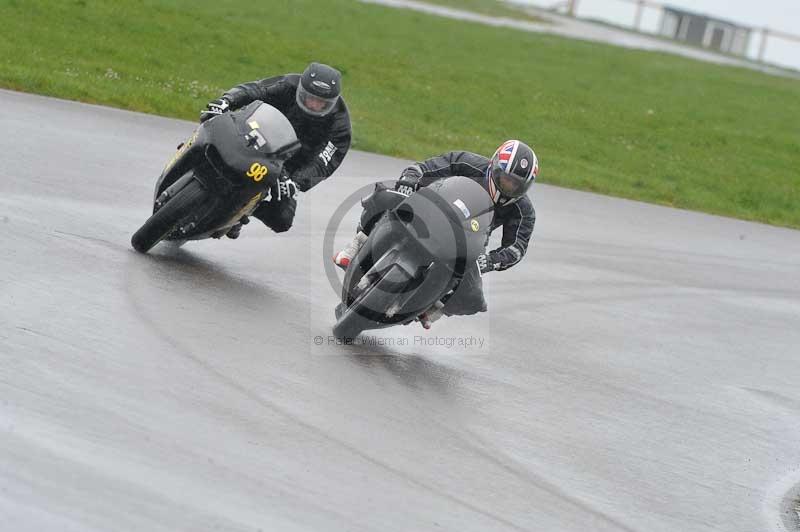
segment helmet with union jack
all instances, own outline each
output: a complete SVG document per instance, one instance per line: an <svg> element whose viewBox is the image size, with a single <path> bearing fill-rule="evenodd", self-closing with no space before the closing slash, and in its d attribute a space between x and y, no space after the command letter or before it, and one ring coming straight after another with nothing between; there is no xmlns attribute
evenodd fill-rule
<svg viewBox="0 0 800 532"><path fill-rule="evenodd" d="M518 140L508 140L499 147L494 154L487 170L487 189L495 204L500 205L509 205L524 196L537 176L539 171L538 159L532 149L526 144Z"/></svg>

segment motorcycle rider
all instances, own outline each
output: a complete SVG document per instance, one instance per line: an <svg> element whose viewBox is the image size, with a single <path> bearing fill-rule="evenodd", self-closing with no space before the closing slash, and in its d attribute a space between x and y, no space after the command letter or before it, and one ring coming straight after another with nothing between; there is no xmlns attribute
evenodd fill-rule
<svg viewBox="0 0 800 532"><path fill-rule="evenodd" d="M351 144L351 125L348 109L341 95L341 72L327 65L318 63L311 63L302 74L288 74L241 84L227 91L220 97L207 104L207 109L201 113L200 121L203 122L217 115L243 107L256 100L260 100L275 107L284 114L292 125L302 145L301 149L285 163L283 172L270 194L252 213L274 231L280 233L288 230L291 226L295 215L297 190L305 192L333 174L344 158ZM242 225L250 221L245 218L227 233L228 238L238 238Z"/></svg>
<svg viewBox="0 0 800 532"><path fill-rule="evenodd" d="M467 315L485 311L487 307L483 294L481 276L491 271L503 271L519 263L526 253L535 222L535 211L527 192L538 175L539 169L537 156L528 145L518 140L508 140L499 147L491 158L464 151L449 152L405 168L392 191L380 184L376 185L375 191L362 201L363 211L358 233L352 242L334 257L335 264L345 269L366 241L370 230L383 212L396 206L409 194L439 179L454 176L469 177L484 187L494 203L494 215L489 233L502 226L503 233L500 247L480 255L476 267L468 269L457 289L444 305L439 302L420 316L421 324L427 329L443 315Z"/></svg>

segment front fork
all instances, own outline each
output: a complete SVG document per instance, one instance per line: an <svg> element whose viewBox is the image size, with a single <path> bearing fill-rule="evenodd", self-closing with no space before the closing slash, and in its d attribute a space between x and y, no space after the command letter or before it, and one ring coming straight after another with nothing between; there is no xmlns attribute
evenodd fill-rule
<svg viewBox="0 0 800 532"><path fill-rule="evenodd" d="M153 210L154 214L183 189L188 184L195 179L194 172L190 170L161 193L156 199L154 203ZM188 234L196 228L199 218L197 214L193 213L190 218L186 219L183 224L175 229L169 238L175 238L179 239Z"/></svg>
<svg viewBox="0 0 800 532"><path fill-rule="evenodd" d="M153 208L153 213L157 212L164 205L190 182L194 177L194 172L190 170L165 189L156 197Z"/></svg>

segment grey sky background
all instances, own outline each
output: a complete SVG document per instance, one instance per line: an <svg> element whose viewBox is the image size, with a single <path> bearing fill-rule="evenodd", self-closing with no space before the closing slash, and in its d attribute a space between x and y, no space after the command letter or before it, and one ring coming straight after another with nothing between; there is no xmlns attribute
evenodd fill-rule
<svg viewBox="0 0 800 532"><path fill-rule="evenodd" d="M800 0L664 0L664 4L721 18L743 25L757 28L766 27L784 32L800 35ZM622 0L578 0L578 16L599 19L622 25L632 25L636 8L633 3ZM766 59L771 62L800 69L800 42L788 41L771 36L767 42ZM658 27L660 19L660 10L646 7L643 18L643 29L647 31L655 31ZM749 55L752 59L757 56L762 35L758 32L751 37ZM549 7L557 3L557 0L513 0L519 3L527 3L540 7Z"/></svg>

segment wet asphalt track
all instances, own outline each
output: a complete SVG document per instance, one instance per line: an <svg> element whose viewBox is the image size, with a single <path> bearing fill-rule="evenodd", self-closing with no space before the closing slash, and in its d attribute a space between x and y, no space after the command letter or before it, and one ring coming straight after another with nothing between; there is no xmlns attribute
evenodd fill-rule
<svg viewBox="0 0 800 532"><path fill-rule="evenodd" d="M152 182L179 142L193 130L191 123L0 91L0 531L432 531L780 531L782 497L800 478L800 232L537 185L532 192L539 215L532 248L521 266L487 277L488 315L445 320L425 335L417 326L384 331L371 339L397 345L377 347L328 345L336 297L323 272L322 234L333 211L354 190L374 178L396 176L403 161L353 152L337 175L302 198L295 229L277 237L253 222L238 241L193 242L178 250L162 245L145 257L129 249L129 238L148 213ZM447 347L452 338L472 338L476 345ZM338 241L342 243L357 215L351 211ZM420 346L421 338L443 345Z"/></svg>

